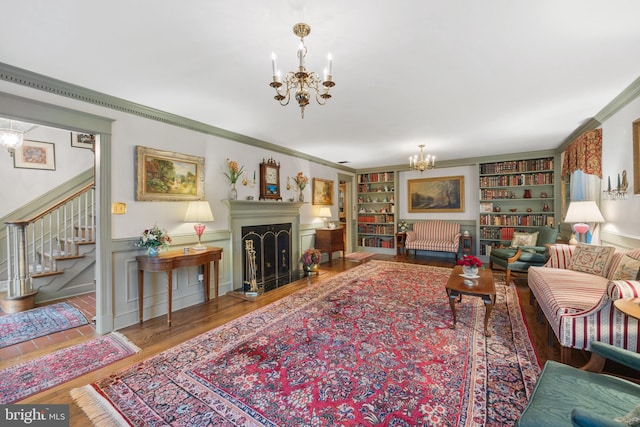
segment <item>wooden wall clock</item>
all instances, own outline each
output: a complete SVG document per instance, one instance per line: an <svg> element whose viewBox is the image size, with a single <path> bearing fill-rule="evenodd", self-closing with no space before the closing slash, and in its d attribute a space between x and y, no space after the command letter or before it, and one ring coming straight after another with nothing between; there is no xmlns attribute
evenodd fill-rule
<svg viewBox="0 0 640 427"><path fill-rule="evenodd" d="M282 200L280 193L280 164L276 162L273 158L271 158L265 161L263 158L263 162L259 165L260 173L260 193L259 200Z"/></svg>

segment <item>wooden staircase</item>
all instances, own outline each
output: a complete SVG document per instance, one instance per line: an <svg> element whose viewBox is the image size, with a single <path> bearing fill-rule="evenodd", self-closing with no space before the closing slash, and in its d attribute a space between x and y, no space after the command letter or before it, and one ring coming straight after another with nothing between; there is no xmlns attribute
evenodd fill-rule
<svg viewBox="0 0 640 427"><path fill-rule="evenodd" d="M37 293L39 300L46 301L95 290L94 274L96 233L95 220L95 193L92 182L32 218L6 222L7 244L6 252L0 260L0 292L5 291L0 297L1 308L6 312L22 311L34 307Z"/></svg>

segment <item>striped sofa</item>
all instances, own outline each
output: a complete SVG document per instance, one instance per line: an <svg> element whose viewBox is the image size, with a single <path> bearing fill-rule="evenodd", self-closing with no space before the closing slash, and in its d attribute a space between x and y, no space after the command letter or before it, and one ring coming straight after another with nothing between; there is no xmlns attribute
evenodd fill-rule
<svg viewBox="0 0 640 427"><path fill-rule="evenodd" d="M561 361L567 364L570 358L570 349L590 350L591 342L599 341L640 353L639 321L625 315L614 307L613 301L623 298L640 297L640 280L612 280L613 275L625 254L635 260L640 259L640 248L625 253L615 252L611 257L604 277L598 275L570 269L571 258L577 247L563 244L549 245L549 260L544 266L530 267L528 275L528 283L533 299L548 321L549 345L553 343L551 332L552 330L561 346Z"/></svg>
<svg viewBox="0 0 640 427"><path fill-rule="evenodd" d="M415 255L417 250L445 252L454 253L457 261L460 241L460 224L438 220L429 220L427 221L419 221L414 223L412 230L407 232L405 247L409 255L413 249Z"/></svg>

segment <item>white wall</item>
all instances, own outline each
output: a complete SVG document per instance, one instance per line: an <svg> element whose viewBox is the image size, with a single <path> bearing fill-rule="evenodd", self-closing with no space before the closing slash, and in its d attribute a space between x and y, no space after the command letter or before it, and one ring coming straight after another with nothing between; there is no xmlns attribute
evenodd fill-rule
<svg viewBox="0 0 640 427"><path fill-rule="evenodd" d="M640 239L640 196L634 196L633 181L634 181L633 168L632 122L640 118L640 98L637 98L603 123L603 175L602 188L606 189L609 175L611 179L612 186L616 186L618 174L622 174L623 169L627 171L629 186L627 199L611 201L602 199L601 204L601 210L606 222L603 226L603 231L619 236Z"/></svg>
<svg viewBox="0 0 640 427"><path fill-rule="evenodd" d="M43 194L93 166L93 154L91 150L71 146L70 131L38 126L25 134L25 140L54 143L55 171L47 170L14 168L14 159L6 149L0 149L0 180L3 184L0 189L2 201L0 205L0 217L6 216L28 202L37 198Z"/></svg>

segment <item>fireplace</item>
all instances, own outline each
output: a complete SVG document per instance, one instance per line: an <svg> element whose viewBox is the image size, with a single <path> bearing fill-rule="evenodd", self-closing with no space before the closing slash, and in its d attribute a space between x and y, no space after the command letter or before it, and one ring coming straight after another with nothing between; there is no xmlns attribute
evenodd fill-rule
<svg viewBox="0 0 640 427"><path fill-rule="evenodd" d="M258 293L269 291L299 278L298 265L298 260L300 256L300 215L299 210L303 203L295 202L226 200L229 211L229 222L231 230L231 256L233 288L235 292L245 292L245 283L247 279L247 257L245 249L247 240L252 240L255 253L255 271L256 281L259 288Z"/></svg>

